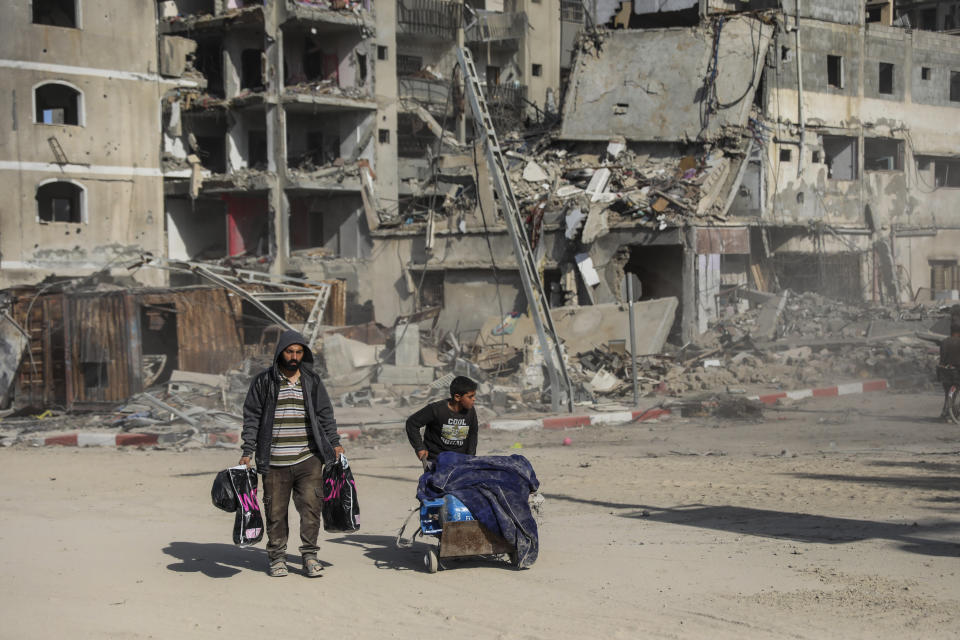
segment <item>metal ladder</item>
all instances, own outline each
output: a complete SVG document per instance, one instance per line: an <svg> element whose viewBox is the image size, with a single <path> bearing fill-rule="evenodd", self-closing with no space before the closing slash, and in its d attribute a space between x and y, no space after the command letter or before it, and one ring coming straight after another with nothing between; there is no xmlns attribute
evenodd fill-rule
<svg viewBox="0 0 960 640"><path fill-rule="evenodd" d="M457 50L458 59L464 78L465 91L473 111L477 135L483 138L486 158L494 188L512 240L530 312L534 322L550 380L552 409L558 412L562 401L568 411L573 411L573 388L564 362L562 350L552 318L522 217L509 180L503 156L472 57L468 49L459 46Z"/></svg>

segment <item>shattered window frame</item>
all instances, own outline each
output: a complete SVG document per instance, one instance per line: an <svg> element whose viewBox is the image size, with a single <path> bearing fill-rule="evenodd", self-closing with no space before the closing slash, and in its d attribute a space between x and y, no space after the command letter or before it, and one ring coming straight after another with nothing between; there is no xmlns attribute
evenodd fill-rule
<svg viewBox="0 0 960 640"><path fill-rule="evenodd" d="M960 268L956 259L929 259L928 263L930 267L930 287L932 292L943 291L948 291L960 289Z"/></svg>
<svg viewBox="0 0 960 640"><path fill-rule="evenodd" d="M864 137L863 166L865 171L874 172L901 172L904 168L904 161L905 145L903 139L875 137Z"/></svg>
<svg viewBox="0 0 960 640"><path fill-rule="evenodd" d="M824 162L827 166L829 179L839 181L853 181L859 178L858 140L855 136L833 135L823 135L822 140L824 155ZM845 149L850 151L850 164L837 167L835 163ZM839 168L847 168L849 172L840 173Z"/></svg>

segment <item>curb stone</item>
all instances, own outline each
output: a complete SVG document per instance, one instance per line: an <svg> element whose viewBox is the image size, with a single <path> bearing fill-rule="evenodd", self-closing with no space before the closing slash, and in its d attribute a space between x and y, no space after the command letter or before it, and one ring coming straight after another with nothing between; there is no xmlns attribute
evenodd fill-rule
<svg viewBox="0 0 960 640"><path fill-rule="evenodd" d="M554 416L535 419L495 420L480 425L482 429L505 431L518 431L530 429L562 430L589 426L616 425L653 420L671 414L671 410L666 408L650 408L652 409L569 416ZM121 433L72 433L26 440L32 446L87 446L110 447L133 446L153 446L176 441L181 434ZM833 397L889 390L890 386L886 380L871 380L867 381L842 384L825 387L750 396L746 398L768 404L774 404L782 399L797 400L816 397ZM211 447L235 445L239 443L239 431L206 433L202 435L202 445ZM362 428L337 429L339 434L351 441L358 439L362 433Z"/></svg>

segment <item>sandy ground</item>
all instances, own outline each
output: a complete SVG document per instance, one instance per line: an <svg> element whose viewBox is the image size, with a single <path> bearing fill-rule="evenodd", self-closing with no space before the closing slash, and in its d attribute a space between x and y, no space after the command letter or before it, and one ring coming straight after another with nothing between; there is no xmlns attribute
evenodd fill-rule
<svg viewBox="0 0 960 640"><path fill-rule="evenodd" d="M362 500L363 532L349 536L320 534L325 577L311 580L301 575L295 547L289 578L267 578L263 546L241 550L230 543L232 516L212 507L208 493L214 473L238 460L236 450L133 450L9 448L1 451L3 521L0 561L3 638L208 638L235 637L428 638L960 638L960 428L937 422L938 396L873 394L845 398L810 400L786 410L768 411L763 422L670 418L657 423L556 432L482 433L480 454L507 454L518 441L538 472L547 501L540 532L541 556L531 570L517 571L494 559L459 561L433 576L421 570L424 545L395 549L394 537L414 500L418 464L398 432L348 445Z"/></svg>

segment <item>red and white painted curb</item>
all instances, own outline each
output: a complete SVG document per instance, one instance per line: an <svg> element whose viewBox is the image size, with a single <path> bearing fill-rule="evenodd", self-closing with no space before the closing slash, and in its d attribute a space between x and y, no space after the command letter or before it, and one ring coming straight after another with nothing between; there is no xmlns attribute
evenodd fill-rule
<svg viewBox="0 0 960 640"><path fill-rule="evenodd" d="M179 440L183 434L115 433L72 433L45 437L39 437L27 441L31 444L37 446L118 447L123 446L154 446ZM239 432L219 432L202 434L197 437L204 446L219 446L239 444ZM360 429L339 429L338 434L351 440L356 440L360 434Z"/></svg>
<svg viewBox="0 0 960 640"><path fill-rule="evenodd" d="M484 426L492 430L513 431L519 431L529 429L541 429L558 430L588 426L620 424L652 420L672 413L669 409L654 408L645 410L606 413L577 416L563 416L524 420L504 420L492 421Z"/></svg>
<svg viewBox="0 0 960 640"><path fill-rule="evenodd" d="M481 426L492 430L509 431L519 431L529 429L559 430L589 426L614 425L653 420L671 414L669 408L653 408L644 410L603 413L575 416L558 416L533 419L492 421ZM182 434L114 433L74 433L35 438L28 441L35 446L86 446L109 447L132 446L153 446L178 440ZM887 380L872 380L868 381L843 384L820 388L780 392L747 397L768 404L774 404L782 399L797 400L820 397L833 397L888 390L889 386ZM228 446L239 444L239 432L202 433L201 441L204 446ZM340 435L352 441L358 439L362 432L361 428L337 429Z"/></svg>
<svg viewBox="0 0 960 640"><path fill-rule="evenodd" d="M759 401L766 404L774 404L781 399L798 400L815 397L832 397L888 390L889 386L886 380L873 380L869 381L844 384L821 388L782 392L753 396L748 399Z"/></svg>
<svg viewBox="0 0 960 640"><path fill-rule="evenodd" d="M654 408L641 411L604 413L578 416L564 416L525 420L508 420L492 421L484 426L493 430L514 431L529 429L564 429L600 425L614 425L653 420L672 413L669 408ZM889 386L886 380L871 380L871 381L842 384L821 388L790 391L751 396L747 399L756 400L766 404L773 404L782 399L799 400L807 398L840 396L888 390Z"/></svg>

